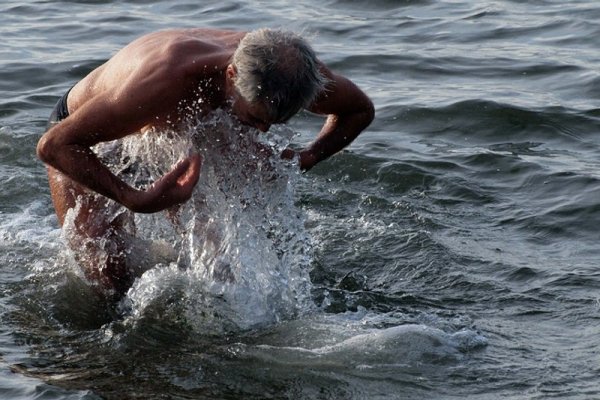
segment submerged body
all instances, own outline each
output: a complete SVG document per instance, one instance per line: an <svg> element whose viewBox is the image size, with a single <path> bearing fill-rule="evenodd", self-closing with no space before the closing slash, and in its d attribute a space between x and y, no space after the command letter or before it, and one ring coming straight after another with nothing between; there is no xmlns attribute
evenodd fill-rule
<svg viewBox="0 0 600 400"><path fill-rule="evenodd" d="M105 211L114 201L132 212L150 213L168 209L188 200L198 180L202 161L199 155L191 154L144 191L131 187L109 170L90 148L94 145L157 128L175 128L193 115L205 114L218 108L226 109L243 124L265 131L274 123L283 123L298 110L295 102L279 99L283 106L276 110L272 105L277 93L259 93L253 98L247 94L242 95L242 73L233 60L248 33L222 30L192 29L162 31L144 36L134 41L75 85L64 99L67 116L51 126L38 144L38 155L47 164L50 188L58 219L62 226L69 210L73 210L76 233L71 240L71 247L86 254L86 271L88 276L120 294L124 293L134 280L125 260L126 245L122 238L123 227L127 222L127 213L109 217ZM328 117L316 140L297 154L302 169L306 170L345 147L370 123L373 117L373 107L368 97L349 80L334 73L316 59L314 69L326 83L303 107ZM286 77L292 66L301 72L312 67L285 55L272 63L280 63L284 72L278 77ZM301 81L290 81L290 85L299 86L298 96L305 94ZM292 159L294 152L287 149L282 156ZM101 241L102 249L92 243Z"/></svg>

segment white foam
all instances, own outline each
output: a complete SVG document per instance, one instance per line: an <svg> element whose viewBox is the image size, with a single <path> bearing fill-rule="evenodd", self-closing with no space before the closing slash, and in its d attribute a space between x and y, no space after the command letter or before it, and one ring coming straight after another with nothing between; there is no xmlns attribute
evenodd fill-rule
<svg viewBox="0 0 600 400"><path fill-rule="evenodd" d="M487 339L474 330L462 329L456 332L449 333L437 328L421 324L408 324L386 327L369 326L370 316L364 315L357 320L353 319L343 321L344 317L323 315L312 319L293 322L289 328L283 327L275 334L268 337L266 343L254 345L239 345L238 352L247 356L257 358L265 362L298 367L354 369L362 370L386 367L398 368L459 362L470 352L485 347L487 343Z"/></svg>
<svg viewBox="0 0 600 400"><path fill-rule="evenodd" d="M60 235L60 230L56 228L56 222L54 217L43 216L46 206L41 200L34 200L17 213L6 214L0 213L0 238L9 246L14 246L19 243L24 243L34 245L34 247L55 247L57 243L53 239L57 239Z"/></svg>

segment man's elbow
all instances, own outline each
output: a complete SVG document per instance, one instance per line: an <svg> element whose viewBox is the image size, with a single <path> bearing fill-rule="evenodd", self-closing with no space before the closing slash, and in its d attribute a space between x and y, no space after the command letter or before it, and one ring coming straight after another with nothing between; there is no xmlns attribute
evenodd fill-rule
<svg viewBox="0 0 600 400"><path fill-rule="evenodd" d="M374 119L375 115L375 110L374 106L372 102L369 98L365 98L365 100L361 106L359 113L363 127L362 130L368 127Z"/></svg>
<svg viewBox="0 0 600 400"><path fill-rule="evenodd" d="M374 119L375 115L375 108L373 103L369 98L365 107L364 114L365 114L366 126L369 126Z"/></svg>
<svg viewBox="0 0 600 400"><path fill-rule="evenodd" d="M37 144L36 150L36 154L38 158L42 161L47 164L52 164L52 161L56 153L55 148L52 142L53 142L51 138L46 134L41 137Z"/></svg>

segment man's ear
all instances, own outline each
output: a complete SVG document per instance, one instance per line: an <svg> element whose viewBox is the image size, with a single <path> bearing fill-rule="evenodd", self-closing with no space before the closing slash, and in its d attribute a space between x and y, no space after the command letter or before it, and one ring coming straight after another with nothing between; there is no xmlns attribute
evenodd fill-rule
<svg viewBox="0 0 600 400"><path fill-rule="evenodd" d="M227 66L226 73L227 77L232 81L234 81L237 75L237 73L236 68L232 65L234 64L230 64Z"/></svg>

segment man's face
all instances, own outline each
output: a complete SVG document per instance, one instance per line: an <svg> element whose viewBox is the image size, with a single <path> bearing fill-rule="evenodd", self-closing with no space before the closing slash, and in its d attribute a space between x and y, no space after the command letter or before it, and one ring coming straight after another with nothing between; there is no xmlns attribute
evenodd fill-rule
<svg viewBox="0 0 600 400"><path fill-rule="evenodd" d="M274 122L269 115L265 106L260 103L250 103L238 95L236 95L233 102L232 109L233 114L244 124L255 128L266 133Z"/></svg>

